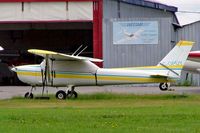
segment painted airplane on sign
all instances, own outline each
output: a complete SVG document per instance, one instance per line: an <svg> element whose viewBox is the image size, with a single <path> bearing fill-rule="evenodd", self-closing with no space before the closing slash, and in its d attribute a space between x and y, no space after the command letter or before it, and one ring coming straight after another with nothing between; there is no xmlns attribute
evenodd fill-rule
<svg viewBox="0 0 200 133"><path fill-rule="evenodd" d="M11 69L16 72L20 80L32 86L31 90L25 94L25 98L33 98L33 88L37 86L43 86L42 94L43 94L45 86L62 87L64 86L68 88L68 91L60 90L55 94L58 99L64 99L72 97L77 97L77 93L74 89L78 86L94 86L98 85L100 86L105 85L128 84L133 84L156 83L160 83L159 87L162 90L168 90L168 82L174 82L180 78L181 71L191 49L194 42L186 41L181 41L155 66L142 67L120 68L100 68L91 62L102 62L102 60L93 58L84 57L73 54L74 55L69 55L50 51L33 49L27 51L45 58L44 59L41 64L34 65L30 65L18 66Z"/></svg>
<svg viewBox="0 0 200 133"><path fill-rule="evenodd" d="M128 41L132 41L138 39L141 35L141 33L145 30L143 29L139 29L139 30L133 33L129 33L126 31L125 30L123 31L125 38L123 38L117 41L116 43L119 44L121 43L122 44Z"/></svg>

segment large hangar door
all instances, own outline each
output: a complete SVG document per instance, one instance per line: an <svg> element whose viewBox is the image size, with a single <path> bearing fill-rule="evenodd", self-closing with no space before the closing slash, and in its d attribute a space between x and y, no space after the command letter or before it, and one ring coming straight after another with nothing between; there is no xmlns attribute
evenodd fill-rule
<svg viewBox="0 0 200 133"><path fill-rule="evenodd" d="M0 24L0 45L4 47L4 51L0 52L2 62L3 62L9 65L18 65L35 63L39 63L41 60L41 58L31 54L26 51L29 49L41 49L54 51L69 54L71 54L81 45L89 47L81 54L84 56L93 57L93 39L92 22L66 22L64 23L30 23L8 24Z"/></svg>

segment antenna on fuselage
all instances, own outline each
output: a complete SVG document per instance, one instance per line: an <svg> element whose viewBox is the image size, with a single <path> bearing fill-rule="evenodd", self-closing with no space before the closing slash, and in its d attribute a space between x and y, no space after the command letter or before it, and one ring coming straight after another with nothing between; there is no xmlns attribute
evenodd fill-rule
<svg viewBox="0 0 200 133"><path fill-rule="evenodd" d="M80 55L87 47L87 46L79 52L76 56Z"/></svg>
<svg viewBox="0 0 200 133"><path fill-rule="evenodd" d="M79 46L79 48L71 55L73 56L79 51L82 46L83 45Z"/></svg>

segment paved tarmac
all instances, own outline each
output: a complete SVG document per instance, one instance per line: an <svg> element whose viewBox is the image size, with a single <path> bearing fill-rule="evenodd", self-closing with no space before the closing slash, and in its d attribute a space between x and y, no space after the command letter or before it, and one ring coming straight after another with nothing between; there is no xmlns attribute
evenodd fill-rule
<svg viewBox="0 0 200 133"><path fill-rule="evenodd" d="M152 86L148 87L144 87L130 86L125 85L127 86L119 85L121 86L114 86L90 87L79 87L75 88L76 92L79 94L88 94L104 92L115 93L128 93L141 95L144 94L199 94L200 96L200 87L171 87L172 91L160 91L158 87L154 87ZM25 93L29 91L31 87L29 86L0 86L0 99L7 99L18 96L24 96ZM64 87L58 88L47 87L45 91L45 93L51 94L55 94L58 90L63 89L61 90L65 90L68 88L62 88ZM41 94L42 89L41 87L37 87L35 91L32 93L37 94Z"/></svg>

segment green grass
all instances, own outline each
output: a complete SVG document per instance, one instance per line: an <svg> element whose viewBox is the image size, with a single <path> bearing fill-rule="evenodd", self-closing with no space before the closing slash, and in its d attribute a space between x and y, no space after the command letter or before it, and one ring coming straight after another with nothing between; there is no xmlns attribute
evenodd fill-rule
<svg viewBox="0 0 200 133"><path fill-rule="evenodd" d="M165 133L195 133L200 132L200 96L196 95L141 95L97 94L90 95L81 95L77 100L66 100L64 101L53 98L50 100L25 100L22 98L14 98L10 100L0 100L0 133L32 133L61 133L65 132L86 133L124 133L136 132L143 133L156 133L154 132Z"/></svg>

